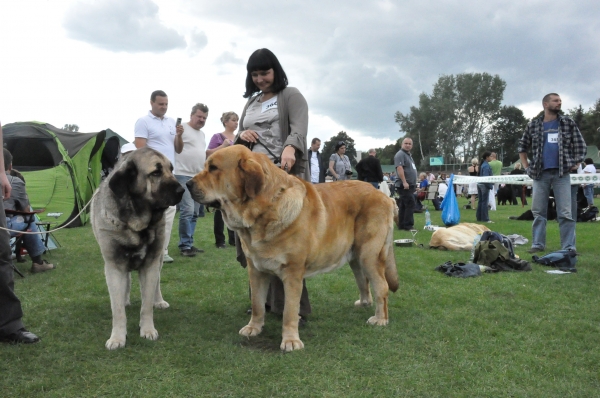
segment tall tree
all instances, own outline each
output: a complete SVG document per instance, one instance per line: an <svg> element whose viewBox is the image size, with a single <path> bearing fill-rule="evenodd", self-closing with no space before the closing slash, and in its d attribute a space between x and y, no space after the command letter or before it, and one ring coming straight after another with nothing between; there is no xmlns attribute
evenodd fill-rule
<svg viewBox="0 0 600 398"><path fill-rule="evenodd" d="M522 136L523 132L527 125L528 120L520 109L514 106L503 106L495 117L495 123L491 126L489 135L485 145L485 149L498 153L498 159L503 161L503 165L507 166L515 162L519 159L518 148L518 141Z"/></svg>
<svg viewBox="0 0 600 398"><path fill-rule="evenodd" d="M330 140L324 142L322 153L322 159L326 164L326 168L329 164L329 159L331 155L335 152L335 147L337 143L341 141L345 142L346 146L346 150L345 154L349 157L352 166L356 166L357 162L357 155L353 139L344 131L340 131L338 134L330 138Z"/></svg>
<svg viewBox="0 0 600 398"><path fill-rule="evenodd" d="M76 124L65 124L62 129L68 131L74 132L78 132L79 130L79 126Z"/></svg>
<svg viewBox="0 0 600 398"><path fill-rule="evenodd" d="M430 156L449 156L455 159L464 159L476 156L486 139L498 113L506 86L506 82L497 75L493 76L487 73L467 73L455 75L442 75L435 84L431 95L423 93L419 96L419 107L411 107L409 114L396 113L396 121L400 126L400 130L413 138L415 145L414 151L421 155L422 163Z"/></svg>

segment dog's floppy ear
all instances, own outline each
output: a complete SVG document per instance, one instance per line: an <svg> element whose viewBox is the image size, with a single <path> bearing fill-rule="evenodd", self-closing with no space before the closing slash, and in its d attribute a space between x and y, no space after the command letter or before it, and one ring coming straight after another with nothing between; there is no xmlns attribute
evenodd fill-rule
<svg viewBox="0 0 600 398"><path fill-rule="evenodd" d="M125 195L129 192L131 187L134 183L138 173L137 167L133 161L128 161L126 166L114 171L109 182L109 188L113 191L117 198L123 197Z"/></svg>
<svg viewBox="0 0 600 398"><path fill-rule="evenodd" d="M238 164L243 176L245 192L250 198L254 198L259 193L262 188L264 184L264 173L262 167L259 163L252 159L241 159Z"/></svg>

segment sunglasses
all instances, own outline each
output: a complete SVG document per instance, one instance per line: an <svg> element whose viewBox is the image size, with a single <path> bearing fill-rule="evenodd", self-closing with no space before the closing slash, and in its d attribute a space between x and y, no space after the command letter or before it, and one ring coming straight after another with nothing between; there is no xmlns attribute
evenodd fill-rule
<svg viewBox="0 0 600 398"><path fill-rule="evenodd" d="M344 146L347 144L343 141L339 141L338 144L338 146Z"/></svg>

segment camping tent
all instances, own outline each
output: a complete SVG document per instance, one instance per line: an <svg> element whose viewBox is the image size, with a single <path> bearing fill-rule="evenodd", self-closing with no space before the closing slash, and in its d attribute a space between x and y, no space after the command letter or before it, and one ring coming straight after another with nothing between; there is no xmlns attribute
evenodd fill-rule
<svg viewBox="0 0 600 398"><path fill-rule="evenodd" d="M53 227L61 226L75 217L91 199L100 182L101 164L100 160L104 146L105 131L94 133L69 132L41 122L19 122L3 126L4 144L13 156L13 167L23 174L31 204L34 209L45 208L44 212L39 214L40 220L51 222ZM84 225L89 219L89 208L70 224L71 227Z"/></svg>

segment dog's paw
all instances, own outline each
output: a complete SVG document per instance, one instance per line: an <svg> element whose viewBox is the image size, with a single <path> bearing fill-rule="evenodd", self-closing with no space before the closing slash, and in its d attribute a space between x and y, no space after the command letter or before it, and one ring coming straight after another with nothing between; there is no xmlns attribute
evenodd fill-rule
<svg viewBox="0 0 600 398"><path fill-rule="evenodd" d="M156 302L154 303L154 307L160 309L166 309L170 307L169 303L163 300L164 301Z"/></svg>
<svg viewBox="0 0 600 398"><path fill-rule="evenodd" d="M358 299L360 300L355 301L354 305L357 307L368 307L372 305L372 301L368 300L362 300Z"/></svg>
<svg viewBox="0 0 600 398"><path fill-rule="evenodd" d="M375 316L371 316L367 321L367 323L371 325L386 326L388 323L388 319L379 318Z"/></svg>
<svg viewBox="0 0 600 398"><path fill-rule="evenodd" d="M239 332L240 335L248 337L256 336L261 333L262 329L262 328L255 327L248 325L244 326Z"/></svg>
<svg viewBox="0 0 600 398"><path fill-rule="evenodd" d="M153 341L158 339L158 333L156 329L152 328L147 328L149 329L141 329L140 332L140 336L142 337Z"/></svg>
<svg viewBox="0 0 600 398"><path fill-rule="evenodd" d="M126 343L125 339L111 337L105 344L105 347L109 350L116 350L116 349L124 347Z"/></svg>
<svg viewBox="0 0 600 398"><path fill-rule="evenodd" d="M283 351L290 352L296 350L304 349L304 345L302 341L299 339L283 339L280 348Z"/></svg>

